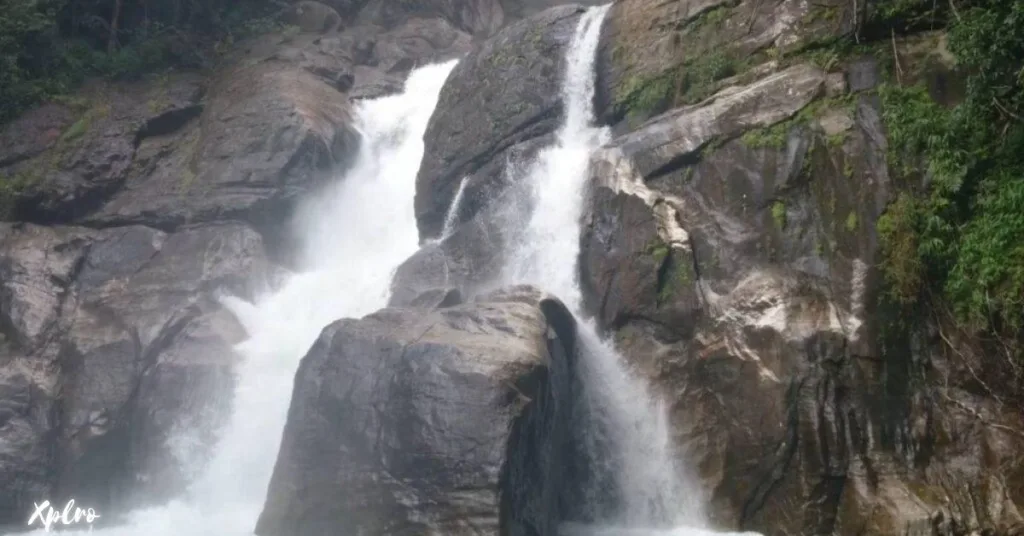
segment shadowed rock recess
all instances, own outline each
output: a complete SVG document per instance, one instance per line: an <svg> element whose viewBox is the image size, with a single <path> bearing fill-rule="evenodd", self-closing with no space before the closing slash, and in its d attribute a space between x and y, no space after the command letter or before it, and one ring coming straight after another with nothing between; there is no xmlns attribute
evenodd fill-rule
<svg viewBox="0 0 1024 536"><path fill-rule="evenodd" d="M0 128L0 533L23 529L34 502L75 500L111 514L176 498L190 482L180 451L167 442L182 426L196 432L189 459L207 456L229 408L237 358L232 346L247 334L218 298L226 293L247 299L278 284L294 250L286 225L298 205L355 162L361 144L353 103L395 93L414 66L459 57L426 130L414 206L422 246L394 274L389 306L361 319L338 319L325 328L299 367L283 436L280 450L256 533L261 536L386 535L554 535L579 498L576 401L576 320L558 298L533 287L492 288L514 236L502 234L524 220L519 172L553 137L563 115L564 50L586 5L544 0L326 0L302 3L316 18L285 10L294 28L233 45L211 72L174 71L132 82L93 81L67 99L38 106ZM700 480L712 528L778 535L1024 535L1024 408L1019 384L999 381L1000 347L958 328L946 311L922 309L899 319L886 300L878 219L897 196L881 84L920 81L941 101L963 84L940 28L875 35L865 20L865 0L617 0L605 20L597 62L595 107L612 140L592 154L578 268L584 306L634 370L667 402L678 456Z"/></svg>

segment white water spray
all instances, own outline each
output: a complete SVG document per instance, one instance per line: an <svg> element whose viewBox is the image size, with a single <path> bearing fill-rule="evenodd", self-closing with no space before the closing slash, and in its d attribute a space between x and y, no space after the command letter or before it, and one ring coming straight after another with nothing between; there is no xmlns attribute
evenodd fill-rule
<svg viewBox="0 0 1024 536"><path fill-rule="evenodd" d="M458 222L458 214L467 185L469 181L469 177L464 177L460 182L460 184L452 201L445 218L443 229L438 242L442 241L450 235Z"/></svg>
<svg viewBox="0 0 1024 536"><path fill-rule="evenodd" d="M263 505L280 444L298 363L326 324L343 317L361 317L386 305L392 270L419 248L413 205L415 182L423 150L422 138L443 84L456 62L420 68L409 77L404 94L361 103L357 111L358 126L364 138L356 164L336 185L301 208L296 222L302 273L291 276L280 290L258 299L254 305L237 299L224 300L251 336L235 349L244 358L238 371L232 414L204 474L194 482L186 496L161 507L131 512L127 524L93 532L107 536L250 536Z"/></svg>
<svg viewBox="0 0 1024 536"><path fill-rule="evenodd" d="M586 354L580 358L589 413L595 433L607 433L609 437L587 438L599 471L612 471L621 508L611 516L593 512L605 527L566 526L562 530L569 534L603 535L608 534L699 536L710 533L693 527L705 526L702 491L677 463L665 404L651 397L642 381L632 376L611 344L598 338L592 319L582 319L579 326L580 345ZM610 138L607 129L593 127L594 65L602 23L610 5L590 9L582 16L566 57L567 67L563 87L564 121L553 145L540 152L524 178L533 209L525 232L508 258L512 260L503 277L503 283L532 283L561 298L577 317L582 317L578 267L581 220L592 152ZM597 446L599 442L610 448L611 459Z"/></svg>

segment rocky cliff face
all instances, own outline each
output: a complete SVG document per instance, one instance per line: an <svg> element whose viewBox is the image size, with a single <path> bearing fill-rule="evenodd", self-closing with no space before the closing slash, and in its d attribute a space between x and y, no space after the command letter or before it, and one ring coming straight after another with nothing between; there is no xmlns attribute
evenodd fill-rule
<svg viewBox="0 0 1024 536"><path fill-rule="evenodd" d="M883 301L876 222L893 197L887 161L887 136L876 88L889 75L884 57L869 46L845 56L820 53L825 44L858 31L858 15L847 2L658 2L626 0L615 4L604 31L596 105L619 136L595 154L579 270L589 308L638 372L669 400L679 453L696 469L710 494L712 519L718 527L760 530L768 534L1014 534L1021 530L1021 410L984 382L991 357L972 337L957 332L941 312L922 311L914 328L901 328ZM497 266L501 210L470 202L457 214L466 222L437 244L428 245L399 272L395 290L409 293L433 285L479 286ZM423 236L438 236L440 217L464 175L471 185L491 181L489 200L511 187L504 160L481 149L468 172L423 170L419 193L432 195L430 206L419 213ZM937 98L956 85L941 34L900 37L896 54L915 67L901 75L927 81ZM445 147L429 144L425 162L437 157L464 167ZM501 142L505 133L457 146L459 151ZM473 114L503 114L513 103L500 100ZM443 128L446 108L459 106L442 102L431 129Z"/></svg>
<svg viewBox="0 0 1024 536"><path fill-rule="evenodd" d="M594 181L581 270L594 312L616 336L622 350L672 402L677 438L711 491L713 516L721 526L752 528L770 534L957 534L979 530L1006 535L1021 530L1024 490L1019 479L1022 411L1000 402L999 393L979 388L971 372L985 369L985 354L937 313L922 311L922 327L899 331L882 301L876 221L892 198L880 101L873 91L884 76L879 58L869 54L825 58L800 49L852 30L855 19L847 3L748 2L660 3L640 1L618 3L608 24L602 105L625 133L594 156ZM939 37L918 56L921 77L947 74ZM704 71L709 56L724 58L726 68ZM662 27L644 28L638 20L658 15ZM898 52L910 56L921 47L910 39ZM672 109L635 127L637 121L664 108ZM663 56L649 53L652 43L665 48Z"/></svg>
<svg viewBox="0 0 1024 536"><path fill-rule="evenodd" d="M561 57L582 7L513 0L393 2L331 0L344 29L324 34L320 25L239 45L215 74L177 73L131 84L94 84L74 99L42 106L0 130L0 173L4 178L0 231L0 524L21 524L33 501L69 497L99 505L154 501L179 492L186 480L177 468L182 457L201 456L214 438L232 382L233 344L245 335L216 297L224 291L245 297L274 282L289 257L285 222L297 201L349 162L360 141L351 122L351 100L393 92L415 64L466 54L448 81L428 130L415 201L423 247L396 274L391 307L361 320L342 320L327 327L303 362L259 534L315 534L343 524L374 534L550 534L574 493L563 467L573 457L566 406L573 397L574 322L557 300L530 289L486 289L502 264L504 220L520 213L508 204L519 166L550 140L561 113ZM597 109L616 137L593 157L579 269L587 307L633 367L670 403L675 442L710 494L713 524L777 534L1017 534L1024 530L1024 412L987 380L991 349L953 327L940 311L922 311L916 327L901 330L881 298L877 219L893 198L878 83L888 76L885 64L870 48L841 56L821 53L830 39L859 33L857 4L837 0L619 0L606 21L599 60ZM950 74L941 35L892 38L896 52L920 60L910 77ZM164 440L179 427L195 428L204 442L195 452L175 452ZM464 200L443 237L452 199L465 180Z"/></svg>
<svg viewBox="0 0 1024 536"><path fill-rule="evenodd" d="M230 403L234 357L230 346L246 335L217 298L225 292L245 298L274 283L288 257L287 221L296 201L346 166L360 141L351 121L351 100L378 96L399 89L406 73L416 64L459 56L470 48L472 31L489 32L491 27L454 15L477 8L445 6L420 12L393 10L384 28L359 3L339 3L344 32L317 23L279 34L262 36L228 50L212 73L173 72L130 83L93 82L72 97L34 109L0 130L0 296L0 482L0 527L23 526L34 501L74 499L111 512L177 494L187 480L178 468L206 452ZM200 445L185 452L166 441L180 429L194 430ZM332 8L306 1L326 14Z"/></svg>

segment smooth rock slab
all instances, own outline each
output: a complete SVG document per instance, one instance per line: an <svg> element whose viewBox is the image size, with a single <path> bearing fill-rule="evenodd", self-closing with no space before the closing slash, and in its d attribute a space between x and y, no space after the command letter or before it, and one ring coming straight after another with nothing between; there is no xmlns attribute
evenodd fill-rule
<svg viewBox="0 0 1024 536"><path fill-rule="evenodd" d="M661 173L673 164L690 155L716 138L729 138L750 129L773 124L792 116L813 100L822 90L826 75L819 69L807 64L799 64L746 86L730 88L721 92L702 105L677 109L652 119L636 130L615 140L610 146L621 150L624 155L633 159L635 170L647 179L653 174Z"/></svg>
<svg viewBox="0 0 1024 536"><path fill-rule="evenodd" d="M562 104L560 90L564 65L564 50L571 40L583 7L576 5L567 5L550 9L507 27L484 43L455 67L445 85L424 137L425 143L423 161L417 178L415 208L421 238L435 238L440 235L449 206L464 177L470 176L464 198L466 203L478 208L488 199L496 198L507 182L504 169L505 157L517 146L554 132L559 127ZM460 216L464 219L472 218L472 210L462 210Z"/></svg>
<svg viewBox="0 0 1024 536"><path fill-rule="evenodd" d="M281 450L256 532L262 536L317 536L342 530L355 534L554 534L559 495L567 484L563 474L573 362L574 322L564 306L527 286L483 296L473 302L428 312L404 308L388 308L358 320L341 320L327 327L300 365Z"/></svg>

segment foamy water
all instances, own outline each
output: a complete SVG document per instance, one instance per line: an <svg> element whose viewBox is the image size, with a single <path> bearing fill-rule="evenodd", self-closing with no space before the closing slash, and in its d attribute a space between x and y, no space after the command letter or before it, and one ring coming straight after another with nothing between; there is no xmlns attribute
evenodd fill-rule
<svg viewBox="0 0 1024 536"><path fill-rule="evenodd" d="M238 370L232 413L210 460L182 460L205 468L184 497L165 505L129 513L125 524L91 532L108 536L250 536L262 509L279 448L298 364L326 324L345 317L360 317L386 305L392 271L419 248L413 205L416 178L423 151L423 136L440 91L455 62L419 68L410 75L404 93L359 104L356 123L365 138L353 168L332 187L316 196L298 210L294 233L299 243L301 272L290 276L280 289L251 303L231 298L223 300L251 336L235 348L242 359ZM75 531L62 534L83 534L88 531ZM187 436L175 439L188 444ZM29 534L46 534L42 529Z"/></svg>

